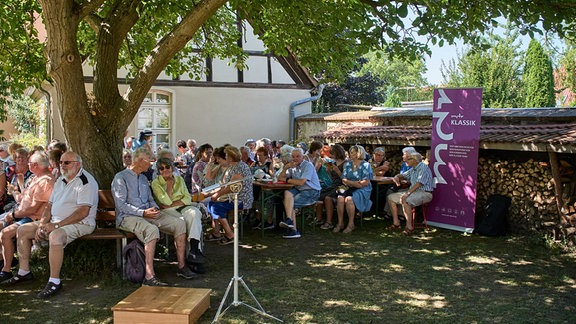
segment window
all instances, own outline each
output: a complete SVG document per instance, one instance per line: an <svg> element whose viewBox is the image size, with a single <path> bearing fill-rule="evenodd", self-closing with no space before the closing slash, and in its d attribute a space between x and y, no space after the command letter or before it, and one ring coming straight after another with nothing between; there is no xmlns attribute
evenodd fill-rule
<svg viewBox="0 0 576 324"><path fill-rule="evenodd" d="M137 122L138 132L148 129L152 130L155 136L153 136L151 145L155 152L157 152L157 147L167 144L171 149L172 147L170 140L171 130L172 95L170 93L162 91L151 91L146 97L143 102L138 113Z"/></svg>

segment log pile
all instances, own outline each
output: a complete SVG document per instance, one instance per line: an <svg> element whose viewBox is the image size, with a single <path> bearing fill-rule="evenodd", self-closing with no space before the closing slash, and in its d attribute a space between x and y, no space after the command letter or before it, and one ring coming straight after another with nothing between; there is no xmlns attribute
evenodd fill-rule
<svg viewBox="0 0 576 324"><path fill-rule="evenodd" d="M556 203L555 185L549 161L531 159L524 161L507 160L500 158L484 155L479 158L477 189L477 206L476 211L477 217L484 217L486 202L489 196L493 194L499 194L511 197L512 201L508 216L508 222L513 233L533 233L542 237L546 235L557 240L561 240L576 246L576 167L573 162L564 159L560 159L563 205L560 212ZM390 163L393 168L392 174L396 174L401 160L396 156L389 159Z"/></svg>
<svg viewBox="0 0 576 324"><path fill-rule="evenodd" d="M511 197L512 201L508 217L508 222L512 232L524 232L537 233L542 236L546 235L555 239L565 240L566 243L576 244L576 222L568 221L570 210L574 210L575 206L574 202L575 194L570 188L574 185L564 177L562 183L565 204L561 214L559 211L556 202L555 186L550 165L548 161L539 161L532 159L523 162L486 157L479 158L478 173L477 202L477 215L483 216L485 205L488 197L493 194L499 194ZM564 176L568 168L563 171Z"/></svg>

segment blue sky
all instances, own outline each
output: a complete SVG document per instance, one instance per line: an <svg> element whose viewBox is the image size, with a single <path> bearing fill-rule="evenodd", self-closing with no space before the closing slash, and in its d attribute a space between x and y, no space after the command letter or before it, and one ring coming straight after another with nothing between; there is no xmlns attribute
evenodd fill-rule
<svg viewBox="0 0 576 324"><path fill-rule="evenodd" d="M434 46L431 48L432 52L432 57L426 57L426 62L427 72L425 75L430 85L438 85L442 83L441 68L442 61L444 61L446 65L451 59L455 59L457 56L457 51L463 51L462 43L458 45L448 45L441 47Z"/></svg>

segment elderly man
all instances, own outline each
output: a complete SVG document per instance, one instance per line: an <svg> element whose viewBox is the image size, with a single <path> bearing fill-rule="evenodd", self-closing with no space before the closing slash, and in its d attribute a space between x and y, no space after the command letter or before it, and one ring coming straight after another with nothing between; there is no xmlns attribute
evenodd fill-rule
<svg viewBox="0 0 576 324"><path fill-rule="evenodd" d="M414 230L412 215L412 208L418 206L428 203L432 200L433 182L432 174L428 166L422 162L422 156L418 153L408 153L405 162L411 168L403 173L396 175L393 179L394 183L399 186L402 179L406 179L411 183L410 188L406 191L393 193L388 196L388 204L391 210L393 219L393 223L390 228L393 229L400 229L400 222L398 216L398 209L397 205L401 203L406 220L406 225L403 235L411 235Z"/></svg>
<svg viewBox="0 0 576 324"><path fill-rule="evenodd" d="M292 161L285 164L278 177L279 180L296 185L292 188L284 191L284 206L287 217L288 218L280 223L281 227L288 228L283 238L300 238L300 234L297 229L296 224L296 217L295 209L297 209L314 204L319 198L321 187L319 179L314 165L310 162L304 160L304 151L300 148L296 148L291 152Z"/></svg>
<svg viewBox="0 0 576 324"><path fill-rule="evenodd" d="M54 178L49 169L49 161L48 156L44 153L37 152L31 156L28 163L30 171L34 174L34 177L22 193L18 195L18 205L13 209L0 215L0 242L2 246L3 267L0 273L0 282L10 279L13 276L10 270L13 260L15 247L14 242L17 232L18 227L29 222L40 220L43 211L48 202L54 186Z"/></svg>
<svg viewBox="0 0 576 324"><path fill-rule="evenodd" d="M156 243L159 238L159 231L173 235L176 247L178 266L177 276L187 279L192 279L198 276L189 269L185 262L186 232L186 224L183 219L160 213L159 208L153 197L147 178L142 173L149 168L152 157L146 148L139 148L133 152L132 164L115 175L112 184L112 188L116 209L116 223L118 228L134 233L138 239L144 243L146 270L143 286L166 286L166 284L160 281L155 275L153 264Z"/></svg>
<svg viewBox="0 0 576 324"><path fill-rule="evenodd" d="M49 248L50 279L44 289L38 294L38 298L47 298L56 294L63 288L60 278L60 272L63 261L64 247L79 237L92 233L95 227L95 220L98 201L98 185L94 177L82 168L82 161L79 155L71 151L62 154L60 165L62 176L56 180L49 202L44 210L40 221L25 224L19 227L17 232L18 242L19 267L18 274L4 282L9 285L33 279L29 264L32 240L49 240Z"/></svg>

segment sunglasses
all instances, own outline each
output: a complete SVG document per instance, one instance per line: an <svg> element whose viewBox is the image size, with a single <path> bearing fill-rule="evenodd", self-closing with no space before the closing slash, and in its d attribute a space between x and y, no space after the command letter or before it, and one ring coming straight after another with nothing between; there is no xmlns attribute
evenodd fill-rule
<svg viewBox="0 0 576 324"><path fill-rule="evenodd" d="M161 166L157 169L160 171L166 170L170 170L171 168L171 166Z"/></svg>
<svg viewBox="0 0 576 324"><path fill-rule="evenodd" d="M71 164L71 163L75 163L80 161L61 161L60 163L67 166Z"/></svg>

